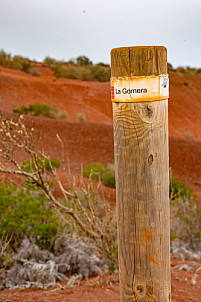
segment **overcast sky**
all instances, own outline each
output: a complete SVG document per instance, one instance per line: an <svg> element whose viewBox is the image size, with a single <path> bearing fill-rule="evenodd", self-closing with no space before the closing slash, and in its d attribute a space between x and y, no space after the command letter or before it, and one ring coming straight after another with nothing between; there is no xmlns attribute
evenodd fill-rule
<svg viewBox="0 0 201 302"><path fill-rule="evenodd" d="M201 0L111 0L0 0L0 48L13 54L20 54L39 61L43 60L45 56L50 56L55 58L68 60L71 58L75 58L80 55L85 55L91 59L94 63L101 62L110 63L110 50L115 47L147 45L162 45L167 47L168 51L168 60L175 67L180 65L201 67Z"/></svg>

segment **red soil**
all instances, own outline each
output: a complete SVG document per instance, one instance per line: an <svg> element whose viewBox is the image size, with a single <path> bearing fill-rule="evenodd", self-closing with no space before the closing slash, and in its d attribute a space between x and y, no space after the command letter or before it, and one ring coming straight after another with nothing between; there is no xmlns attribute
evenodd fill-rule
<svg viewBox="0 0 201 302"><path fill-rule="evenodd" d="M42 76L37 77L0 67L0 110L12 116L12 108L39 102L58 107L59 111L65 112L69 118L62 120L55 120L38 117L23 117L29 125L33 120L36 128L44 132L44 142L46 153L57 158L61 158L59 142L55 139L57 132L65 143L65 150L68 155L71 165L76 164L79 169L83 165L94 162L109 163L113 161L112 107L111 108L109 83L83 82L77 80L55 79L51 71L44 67L40 67ZM170 165L179 179L194 187L199 199L201 198L201 117L201 75L196 76L171 73L170 78L169 120L170 144ZM5 291L0 293L0 301L58 301L119 301L119 288L115 278L104 277L101 286L99 279L95 278L69 289L62 291ZM195 287L190 284L192 273L172 270L172 301L200 301L201 291L201 279ZM106 195L111 194L110 199L115 200L115 190L105 189ZM77 122L80 114L86 118L87 122ZM24 159L22 154L20 159Z"/></svg>
<svg viewBox="0 0 201 302"><path fill-rule="evenodd" d="M118 276L97 276L99 277L90 278L88 281L84 280L78 284L64 290L62 290L58 287L53 289L45 290L7 290L0 292L0 302L17 302L21 301L26 302L78 302L120 302L119 285ZM171 275L172 283L172 297L171 302L186 302L195 301L199 302L201 295L201 274L198 273L196 280L196 285L192 285L191 282L193 276L193 272L189 272L179 271L172 268L176 265L182 262L174 259L173 259L171 263L172 271ZM65 281L60 284L65 284Z"/></svg>

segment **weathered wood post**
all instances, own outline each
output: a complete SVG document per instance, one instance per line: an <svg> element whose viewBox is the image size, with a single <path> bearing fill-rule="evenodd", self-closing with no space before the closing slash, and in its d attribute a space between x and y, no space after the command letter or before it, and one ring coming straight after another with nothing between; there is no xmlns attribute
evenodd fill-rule
<svg viewBox="0 0 201 302"><path fill-rule="evenodd" d="M169 216L169 162L168 139L168 108L169 86L167 71L167 53L165 47L124 47L111 50L111 86L113 106L114 138L115 163L116 171L117 211L119 255L120 290L121 302L144 301L166 302L171 301L170 290L170 251L169 247L170 237L169 227L170 223Z"/></svg>

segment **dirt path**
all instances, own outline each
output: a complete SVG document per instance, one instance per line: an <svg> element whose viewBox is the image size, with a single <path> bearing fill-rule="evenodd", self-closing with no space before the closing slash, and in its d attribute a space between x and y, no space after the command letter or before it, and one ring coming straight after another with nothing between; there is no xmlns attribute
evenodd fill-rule
<svg viewBox="0 0 201 302"><path fill-rule="evenodd" d="M58 287L53 289L45 290L7 290L0 292L0 302L36 302L34 301L43 302L111 302L119 302L120 300L119 285L118 276L107 276L101 277L100 276L91 278L87 281L81 281L79 285L76 285L72 287L62 290ZM172 268L172 302L180 302L201 301L201 272L196 279L197 283L194 287L191 283L191 281L193 274L192 272L179 271ZM172 259L172 267L180 262Z"/></svg>

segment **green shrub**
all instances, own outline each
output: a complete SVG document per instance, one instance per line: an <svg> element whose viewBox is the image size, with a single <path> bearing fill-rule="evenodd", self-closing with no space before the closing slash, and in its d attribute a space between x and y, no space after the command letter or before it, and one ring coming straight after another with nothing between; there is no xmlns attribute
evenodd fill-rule
<svg viewBox="0 0 201 302"><path fill-rule="evenodd" d="M11 65L11 54L6 53L2 48L0 51L0 66L6 67L8 68L12 68L10 67Z"/></svg>
<svg viewBox="0 0 201 302"><path fill-rule="evenodd" d="M83 68L81 71L80 79L83 81L94 81L95 79L95 77L93 73L90 68Z"/></svg>
<svg viewBox="0 0 201 302"><path fill-rule="evenodd" d="M54 106L54 108L49 106L45 104L35 103L37 104L29 105L28 107L22 106L18 108L13 109L13 111L14 113L27 115L28 114L35 116L44 116L50 118L56 118L56 116L58 111Z"/></svg>
<svg viewBox="0 0 201 302"><path fill-rule="evenodd" d="M76 59L77 64L87 66L88 65L92 65L92 61L90 61L90 59L85 56L78 56Z"/></svg>
<svg viewBox="0 0 201 302"><path fill-rule="evenodd" d="M173 173L174 172L170 172L169 190L169 196L171 200L175 200L177 198L187 198L191 200L195 200L195 194L192 188L191 188L184 183L181 183L178 179Z"/></svg>
<svg viewBox="0 0 201 302"><path fill-rule="evenodd" d="M173 175L173 173L170 173L170 202L171 224L171 243L174 238L178 238L183 241L187 241L191 247L196 249L201 243L201 208L196 200L196 196L192 188L191 188L184 183L181 183L178 178Z"/></svg>
<svg viewBox="0 0 201 302"><path fill-rule="evenodd" d="M90 164L84 167L83 172L83 176L87 178L91 177L91 179L98 179L102 176L101 175L105 173L105 169L102 164L98 163L92 163L94 164Z"/></svg>
<svg viewBox="0 0 201 302"><path fill-rule="evenodd" d="M167 62L167 66L168 74L169 72L174 70L172 64L168 63Z"/></svg>
<svg viewBox="0 0 201 302"><path fill-rule="evenodd" d="M57 78L61 77L75 79L80 79L81 75L81 68L76 66L71 65L65 66L63 66L58 64L53 67L54 73Z"/></svg>
<svg viewBox="0 0 201 302"><path fill-rule="evenodd" d="M180 240L188 242L189 245L190 243L191 248L196 249L201 243L201 208L198 203L195 199L190 199L185 196L181 197L183 198L179 197L170 201L171 215L171 234L175 234Z"/></svg>
<svg viewBox="0 0 201 302"><path fill-rule="evenodd" d="M59 168L61 164L59 160L56 158L52 158L48 159L38 155L35 161L36 162L29 160L24 161L23 160L21 170L30 173L35 172L39 169L41 173L50 175L49 179L48 177L44 178L45 181L48 185L50 189L52 187L54 183L54 179L51 174L52 173L54 169ZM32 190L36 190L38 189L36 185L35 185L30 181L26 180L26 187L29 191Z"/></svg>
<svg viewBox="0 0 201 302"><path fill-rule="evenodd" d="M92 163L94 164L90 164L83 168L83 176L88 178L100 180L102 181L104 185L108 187L115 188L115 176L109 169L104 167L102 164L98 163Z"/></svg>
<svg viewBox="0 0 201 302"><path fill-rule="evenodd" d="M58 219L46 203L44 195L39 195L37 199L28 194L22 189L18 189L16 185L9 183L5 185L0 181L0 201L1 199L0 208L0 238L4 234L10 236L12 235L13 240L12 241L13 246L19 245L22 239L26 236L31 237L35 239L37 244L42 248L46 248L50 247L51 243L58 231L62 229Z"/></svg>
<svg viewBox="0 0 201 302"><path fill-rule="evenodd" d="M201 71L201 69L199 68L192 67L188 66L186 67L181 66L177 67L175 71L186 74L196 75L200 73Z"/></svg>
<svg viewBox="0 0 201 302"><path fill-rule="evenodd" d="M51 68L52 66L56 64L56 60L48 56L46 57L45 57L43 61L43 65Z"/></svg>
<svg viewBox="0 0 201 302"><path fill-rule="evenodd" d="M110 69L106 64L100 63L95 65L94 66L90 60L89 62L87 57L87 59L85 59L86 57L81 56L77 58L81 58L77 61L78 64L83 66L84 67L76 66L74 62L60 62L56 61L54 62L49 59L47 60L50 60L50 67L54 72L55 77L59 78L60 77L75 79L79 79L85 81L98 81L102 82L109 81L110 79L111 74Z"/></svg>
<svg viewBox="0 0 201 302"><path fill-rule="evenodd" d="M22 56L16 55L14 57L10 56L12 55L7 53L3 50L1 50L0 53L0 66L1 66L24 72L29 73L35 76L39 76L40 75L40 71L32 65L30 60L27 58Z"/></svg>
<svg viewBox="0 0 201 302"><path fill-rule="evenodd" d="M58 64L53 66L54 73L57 78L60 77L75 79L78 79L86 81L96 81L105 82L110 80L110 74L111 76L110 70L109 68L100 66L101 65L90 65L82 68L78 66L72 65L68 65L62 66Z"/></svg>
<svg viewBox="0 0 201 302"><path fill-rule="evenodd" d="M20 70L24 72L27 72L28 73L31 67L31 64L28 58L23 57L18 55L16 55L13 58L13 60L11 60L15 63L19 63L17 64L21 65L21 69Z"/></svg>
<svg viewBox="0 0 201 302"><path fill-rule="evenodd" d="M115 175L110 172L111 171L106 170L104 174L102 176L102 180L105 186L113 188L117 187L116 186L115 179Z"/></svg>
<svg viewBox="0 0 201 302"><path fill-rule="evenodd" d="M40 70L34 67L30 67L29 72L32 76L40 76Z"/></svg>
<svg viewBox="0 0 201 302"><path fill-rule="evenodd" d="M94 79L101 82L105 82L110 80L111 74L110 68L103 67L99 65L93 65L87 68L91 69L90 70L92 75L93 75Z"/></svg>
<svg viewBox="0 0 201 302"><path fill-rule="evenodd" d="M56 158L46 159L48 158L42 158L42 156L38 156L36 159L36 165L33 162L34 161L27 160L22 162L22 170L28 172L36 171L36 166L37 164L37 166L42 172L46 171L51 172L52 170L52 169L60 167L61 164L59 160Z"/></svg>
<svg viewBox="0 0 201 302"><path fill-rule="evenodd" d="M106 64L102 62L95 64L102 67L110 67L110 65L108 64Z"/></svg>
<svg viewBox="0 0 201 302"><path fill-rule="evenodd" d="M87 120L84 114L80 113L78 116L78 121L81 122L86 122Z"/></svg>

